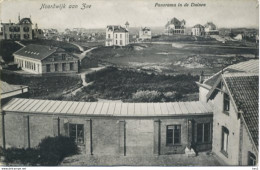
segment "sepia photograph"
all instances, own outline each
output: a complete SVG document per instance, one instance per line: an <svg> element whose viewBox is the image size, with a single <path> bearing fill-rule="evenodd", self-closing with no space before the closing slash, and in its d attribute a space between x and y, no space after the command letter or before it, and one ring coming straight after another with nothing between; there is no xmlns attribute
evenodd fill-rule
<svg viewBox="0 0 260 170"><path fill-rule="evenodd" d="M259 0L79 0L0 0L0 101L0 168L7 170L11 167L109 167L113 166L136 167L209 167L243 167L251 170L258 169L259 116Z"/></svg>

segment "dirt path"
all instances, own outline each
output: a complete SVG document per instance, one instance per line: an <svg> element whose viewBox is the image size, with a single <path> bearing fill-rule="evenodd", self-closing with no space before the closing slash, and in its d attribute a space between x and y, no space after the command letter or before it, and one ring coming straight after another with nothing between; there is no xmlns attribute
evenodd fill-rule
<svg viewBox="0 0 260 170"><path fill-rule="evenodd" d="M94 82L86 82L86 75L92 73L96 71L99 71L107 67L95 67L97 68L92 68L81 71L81 73L79 73L82 81L82 86L80 88L76 89L70 93L66 95L74 95L83 88L87 86L92 84Z"/></svg>

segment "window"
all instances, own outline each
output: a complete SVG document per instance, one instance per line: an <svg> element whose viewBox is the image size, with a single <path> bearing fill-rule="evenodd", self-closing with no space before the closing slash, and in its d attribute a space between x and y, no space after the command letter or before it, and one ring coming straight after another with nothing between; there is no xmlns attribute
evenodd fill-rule
<svg viewBox="0 0 260 170"><path fill-rule="evenodd" d="M9 27L9 31L12 32L14 32L14 27Z"/></svg>
<svg viewBox="0 0 260 170"><path fill-rule="evenodd" d="M115 38L117 38L117 34L115 34Z"/></svg>
<svg viewBox="0 0 260 170"><path fill-rule="evenodd" d="M228 148L228 141L229 131L226 127L222 126L222 134L221 149L222 153L227 156L228 154L227 150Z"/></svg>
<svg viewBox="0 0 260 170"><path fill-rule="evenodd" d="M179 125L171 125L167 126L167 132L166 136L167 134L166 144L169 145L173 145L180 144L181 142L181 126Z"/></svg>
<svg viewBox="0 0 260 170"><path fill-rule="evenodd" d="M84 144L84 125L82 124L69 124L69 136L74 139L76 143L80 144Z"/></svg>
<svg viewBox="0 0 260 170"><path fill-rule="evenodd" d="M117 44L117 39L116 41L116 46Z"/></svg>
<svg viewBox="0 0 260 170"><path fill-rule="evenodd" d="M62 71L65 71L66 65L66 63L62 63Z"/></svg>
<svg viewBox="0 0 260 170"><path fill-rule="evenodd" d="M29 39L30 37L30 35L28 34L24 34L24 39Z"/></svg>
<svg viewBox="0 0 260 170"><path fill-rule="evenodd" d="M108 38L110 38L110 34L108 34Z"/></svg>
<svg viewBox="0 0 260 170"><path fill-rule="evenodd" d="M25 32L29 32L29 27L24 27L23 30Z"/></svg>
<svg viewBox="0 0 260 170"><path fill-rule="evenodd" d="M62 60L65 60L66 54L62 54Z"/></svg>
<svg viewBox="0 0 260 170"><path fill-rule="evenodd" d="M70 63L70 70L74 70L74 68L73 65L74 67L73 63Z"/></svg>
<svg viewBox="0 0 260 170"><path fill-rule="evenodd" d="M55 70L57 73L58 69L58 64L53 65L55 66Z"/></svg>
<svg viewBox="0 0 260 170"><path fill-rule="evenodd" d="M223 110L225 111L229 111L230 109L230 99L228 94L224 93L224 99Z"/></svg>
<svg viewBox="0 0 260 170"><path fill-rule="evenodd" d="M210 134L210 123L201 123L197 124L197 142L200 143L206 143L211 141Z"/></svg>
<svg viewBox="0 0 260 170"><path fill-rule="evenodd" d="M249 152L248 153L248 165L251 166L255 166L256 164L256 157L253 153Z"/></svg>
<svg viewBox="0 0 260 170"><path fill-rule="evenodd" d="M120 38L122 39L122 34L120 34Z"/></svg>
<svg viewBox="0 0 260 170"><path fill-rule="evenodd" d="M120 41L120 45L123 45L123 43L121 39Z"/></svg>
<svg viewBox="0 0 260 170"><path fill-rule="evenodd" d="M46 67L46 72L50 72L50 64L47 64Z"/></svg>

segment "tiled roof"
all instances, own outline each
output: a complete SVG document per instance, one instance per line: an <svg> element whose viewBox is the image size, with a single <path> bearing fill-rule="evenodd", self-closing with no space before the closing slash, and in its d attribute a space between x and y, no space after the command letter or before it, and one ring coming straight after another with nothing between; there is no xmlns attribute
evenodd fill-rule
<svg viewBox="0 0 260 170"><path fill-rule="evenodd" d="M31 19L29 18L22 18L19 22L19 24L23 24L25 22L32 24Z"/></svg>
<svg viewBox="0 0 260 170"><path fill-rule="evenodd" d="M193 28L203 28L205 27L200 24L195 24L197 25L193 26Z"/></svg>
<svg viewBox="0 0 260 170"><path fill-rule="evenodd" d="M258 117L259 112L258 108L259 88L259 78L258 74L246 73L228 73L230 74L225 74L224 73L223 78L227 85L233 99L239 111L240 110L241 110L246 124L255 144L258 148L258 122Z"/></svg>
<svg viewBox="0 0 260 170"><path fill-rule="evenodd" d="M184 20L180 21L176 18L175 17L170 20L172 21L169 21L166 25L166 27L170 25L170 24L174 24L176 26L182 26L182 22L185 26L185 21Z"/></svg>
<svg viewBox="0 0 260 170"><path fill-rule="evenodd" d="M58 49L57 47L53 47L42 45L31 44L19 50L14 53L16 55L24 56L30 58L36 59L38 60L42 60L47 57L54 53Z"/></svg>
<svg viewBox="0 0 260 170"><path fill-rule="evenodd" d="M140 29L143 31L150 31L150 28L146 27Z"/></svg>
<svg viewBox="0 0 260 170"><path fill-rule="evenodd" d="M172 116L203 115L213 115L212 108L205 102L196 101L190 102L185 102L163 103L126 103L104 102L82 102L64 101L44 100L26 99L22 99L16 98L13 99L3 107L3 111L17 112L21 113L23 112L27 113L44 114L59 114L68 115L97 116L113 116L136 117L159 116Z"/></svg>
<svg viewBox="0 0 260 170"><path fill-rule="evenodd" d="M119 25L110 25L106 27L108 28L107 29L112 31L115 32L127 32L129 31L125 29L127 28L122 27Z"/></svg>
<svg viewBox="0 0 260 170"><path fill-rule="evenodd" d="M239 64L234 64L229 66L224 69L223 70L224 74L227 73L233 72L237 72L254 73L259 73L259 60L257 59L253 59L248 61L237 63ZM221 75L222 71L220 71L209 78L203 82L203 83L212 87L220 75Z"/></svg>
<svg viewBox="0 0 260 170"><path fill-rule="evenodd" d="M205 27L210 27L210 25L212 29L216 29L216 25L215 24L211 22L207 22L205 25Z"/></svg>

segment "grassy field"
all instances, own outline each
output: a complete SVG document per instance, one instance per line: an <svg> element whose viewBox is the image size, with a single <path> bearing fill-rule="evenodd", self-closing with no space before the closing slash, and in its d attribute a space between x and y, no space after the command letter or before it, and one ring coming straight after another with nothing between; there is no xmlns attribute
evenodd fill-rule
<svg viewBox="0 0 260 170"><path fill-rule="evenodd" d="M81 86L81 80L79 76L54 76L56 77L51 76L47 77L43 76L31 76L19 74L9 71L5 70L1 70L1 80L2 80L8 83L18 85L24 85L29 86L29 92L30 98L47 99L51 99L55 100L62 99L62 95L67 91Z"/></svg>
<svg viewBox="0 0 260 170"><path fill-rule="evenodd" d="M73 53L80 53L80 51L78 47L72 44L65 42L50 40L32 40L28 41L29 40L25 41L21 41L21 43L25 45L32 44L46 45L51 46L51 45L57 47L63 48L65 51Z"/></svg>
<svg viewBox="0 0 260 170"><path fill-rule="evenodd" d="M177 74L190 73L194 75L199 75L202 70L203 70L205 74L212 74L220 70L222 67L242 61L246 61L249 58L253 58L257 52L257 50L253 49L225 48L216 46L202 46L184 43L176 43L172 44L132 44L122 48L118 47L101 47L94 50L91 53L87 54L86 60L90 58L96 60L100 63L110 64L115 66L122 67L133 68L137 70L143 70L148 72L173 74L173 75ZM83 63L82 68L85 67ZM81 62L84 63L84 60Z"/></svg>
<svg viewBox="0 0 260 170"><path fill-rule="evenodd" d="M101 71L86 75L86 82L93 82L90 86L84 87L82 91L78 95L77 93L78 97L87 96L91 96L95 98L107 99L114 100L120 100L130 102L157 102L178 101L183 99L188 100L188 99L184 97L188 94L198 93L198 88L195 83L199 78L198 76L186 75L169 76L163 75L148 74L143 72L139 72L127 70L122 70L112 67L110 67Z"/></svg>

